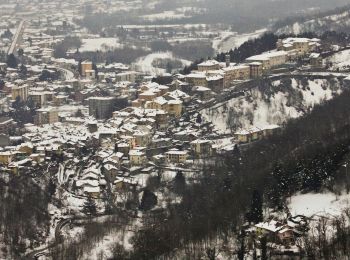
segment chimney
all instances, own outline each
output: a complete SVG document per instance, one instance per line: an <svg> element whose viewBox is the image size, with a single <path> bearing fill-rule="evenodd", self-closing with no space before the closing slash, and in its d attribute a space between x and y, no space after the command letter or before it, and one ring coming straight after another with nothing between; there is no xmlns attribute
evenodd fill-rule
<svg viewBox="0 0 350 260"><path fill-rule="evenodd" d="M230 60L230 56L231 55L227 54L225 56L226 67L229 67L231 62Z"/></svg>

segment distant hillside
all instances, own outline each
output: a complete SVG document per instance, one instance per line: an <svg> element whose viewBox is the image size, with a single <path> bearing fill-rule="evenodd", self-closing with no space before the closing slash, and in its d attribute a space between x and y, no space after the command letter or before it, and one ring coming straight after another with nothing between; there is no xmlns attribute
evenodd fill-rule
<svg viewBox="0 0 350 260"><path fill-rule="evenodd" d="M320 13L312 15L290 17L286 19L276 22L273 27L273 31L279 34L298 34L308 32L322 33L326 31L333 31L349 33L350 31L350 4L341 8L333 9L335 10Z"/></svg>

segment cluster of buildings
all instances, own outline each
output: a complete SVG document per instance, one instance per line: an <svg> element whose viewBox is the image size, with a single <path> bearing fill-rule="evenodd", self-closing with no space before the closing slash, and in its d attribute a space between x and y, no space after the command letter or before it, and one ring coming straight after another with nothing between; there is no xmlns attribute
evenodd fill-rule
<svg viewBox="0 0 350 260"><path fill-rule="evenodd" d="M181 79L193 86L199 86L206 87L218 93L224 89L232 86L235 81L239 81L257 78L269 72L273 69L288 63L294 62L302 58L308 58L312 67L321 68L322 66L322 57L317 51L321 44L319 39L299 38L288 38L284 39L279 39L277 43L277 50L272 51L249 57L241 64L235 64L230 62L230 56L226 54L226 62L222 63L215 60L208 60L198 64L198 69Z"/></svg>
<svg viewBox="0 0 350 260"><path fill-rule="evenodd" d="M198 64L198 69L188 75L174 74L168 83L161 83L142 73L131 70L128 65L117 63L105 63L95 64L89 60L76 60L76 50L71 49L66 52L67 58L54 58L55 45L62 42L67 34L71 35L88 36L72 19L80 16L70 11L68 7L80 3L62 3L64 11L60 15L38 16L24 21L23 35L17 47L23 49L23 54L15 53L18 58L18 68L11 68L4 64L0 64L0 74L4 83L0 91L0 112L7 116L0 117L0 166L2 171L18 173L34 171L39 167L53 161L58 163L57 178L60 184L65 183L69 192L79 196L88 195L98 198L103 197L108 186L112 184L113 191L120 192L136 189L146 183L143 176L172 167L176 169L192 169L195 162L213 162L218 154L233 150L236 145L256 141L266 137L278 130L278 126L255 127L238 131L229 137L219 135L210 122L203 122L199 110L201 106L234 85L236 81L246 81L260 77L274 68L308 55L312 58L315 65L319 64L319 56L315 53L320 40L312 39L292 38L281 40L277 43L277 50L247 58L243 64L231 64L229 55L223 63L213 60L208 60ZM31 110L26 116L34 118L22 118L16 115L17 123L10 115L23 113L23 110ZM49 3L44 9L57 7L56 3ZM52 37L52 31L62 32ZM30 16L30 12L22 16L26 18Z"/></svg>
<svg viewBox="0 0 350 260"><path fill-rule="evenodd" d="M303 251L303 247L300 242L302 237L306 234L309 229L308 222L305 217L301 216L297 216L293 217L290 217L286 220L281 221L281 220L272 219L262 222L258 223L247 228L247 240L249 246L258 244L262 237L265 237L266 241L266 246L269 251L271 255L282 257L288 255L291 257L295 256L299 256Z"/></svg>

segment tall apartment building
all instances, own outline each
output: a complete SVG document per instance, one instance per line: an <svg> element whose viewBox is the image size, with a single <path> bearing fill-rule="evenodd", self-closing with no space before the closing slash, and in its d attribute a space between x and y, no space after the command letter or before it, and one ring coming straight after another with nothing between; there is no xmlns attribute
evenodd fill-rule
<svg viewBox="0 0 350 260"><path fill-rule="evenodd" d="M21 101L26 101L28 98L28 85L24 85L20 86L16 86L12 87L11 93L12 95L12 99L15 100L16 100L17 97L19 97Z"/></svg>
<svg viewBox="0 0 350 260"><path fill-rule="evenodd" d="M37 110L37 114L34 121L36 122L34 123L38 125L51 124L55 123L59 121L58 116L58 112L56 108L50 107L46 107L48 108L42 108Z"/></svg>
<svg viewBox="0 0 350 260"><path fill-rule="evenodd" d="M115 97L90 97L89 100L89 115L93 116L97 119L107 119L112 117L112 112L113 114L114 110L116 99Z"/></svg>
<svg viewBox="0 0 350 260"><path fill-rule="evenodd" d="M87 61L83 61L81 64L81 72L83 77L87 76L87 72L90 71L94 70L93 69L93 63L91 61L85 60Z"/></svg>
<svg viewBox="0 0 350 260"><path fill-rule="evenodd" d="M46 97L44 92L32 91L33 92L29 92L29 98L31 98L33 102L36 105L34 106L38 106L42 107L46 102Z"/></svg>

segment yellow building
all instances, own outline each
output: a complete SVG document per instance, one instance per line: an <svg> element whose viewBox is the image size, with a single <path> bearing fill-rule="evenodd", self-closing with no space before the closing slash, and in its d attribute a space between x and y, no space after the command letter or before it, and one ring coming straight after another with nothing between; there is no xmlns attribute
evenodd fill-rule
<svg viewBox="0 0 350 260"><path fill-rule="evenodd" d="M198 140L200 139L193 141L190 143L192 152L193 152L195 157L198 158L204 158L210 156L212 156L213 152L212 148L212 144L210 140Z"/></svg>
<svg viewBox="0 0 350 260"><path fill-rule="evenodd" d="M245 65L241 65L237 66L231 66L223 68L224 74L224 85L225 87L229 87L232 82L232 81L239 80L246 80L250 78L250 67Z"/></svg>
<svg viewBox="0 0 350 260"><path fill-rule="evenodd" d="M166 110L168 102L164 97L158 97L151 101L147 101L145 104L145 108L151 109Z"/></svg>
<svg viewBox="0 0 350 260"><path fill-rule="evenodd" d="M33 151L33 144L31 143L22 143L18 149L18 151L19 151L28 155L31 155Z"/></svg>
<svg viewBox="0 0 350 260"><path fill-rule="evenodd" d="M180 151L176 149L172 149L165 153L166 154L167 162L170 163L185 163L187 159L188 156L188 152L186 151Z"/></svg>
<svg viewBox="0 0 350 260"><path fill-rule="evenodd" d="M139 99L145 100L146 101L150 101L154 100L157 96L157 94L152 91L146 91L140 94L139 95Z"/></svg>
<svg viewBox="0 0 350 260"><path fill-rule="evenodd" d="M151 140L151 138L150 134L144 132L138 131L133 135L135 139L135 145L139 147L146 147L150 144Z"/></svg>
<svg viewBox="0 0 350 260"><path fill-rule="evenodd" d="M207 84L206 75L203 73L192 73L190 74L185 76L185 81L189 84L193 86L205 86L206 88Z"/></svg>
<svg viewBox="0 0 350 260"><path fill-rule="evenodd" d="M251 62L250 64L249 62L250 70L250 77L252 78L256 78L261 77L263 72L262 69L262 63L260 62Z"/></svg>
<svg viewBox="0 0 350 260"><path fill-rule="evenodd" d="M14 155L14 153L12 152L7 151L5 152L0 152L0 163L6 165L7 165L12 162Z"/></svg>
<svg viewBox="0 0 350 260"><path fill-rule="evenodd" d="M28 85L24 85L20 86L16 86L12 87L12 99L15 100L16 100L17 97L19 97L21 101L26 101L28 98Z"/></svg>
<svg viewBox="0 0 350 260"><path fill-rule="evenodd" d="M264 71L269 70L274 67L279 66L286 63L287 62L288 54L287 52L283 51L275 51L271 52L265 53L259 55L253 56L246 59L246 61L250 63L253 62L260 62L262 65L262 70Z"/></svg>
<svg viewBox="0 0 350 260"><path fill-rule="evenodd" d="M91 61L85 60L87 61L83 61L81 64L81 72L83 77L86 77L87 73L87 71L89 71L93 70L93 63Z"/></svg>
<svg viewBox="0 0 350 260"><path fill-rule="evenodd" d="M244 129L236 132L234 136L237 142L242 143L252 142L263 138L273 134L274 133L281 128L277 125L266 125L268 126L260 127L252 127L248 129Z"/></svg>
<svg viewBox="0 0 350 260"><path fill-rule="evenodd" d="M283 39L279 39L277 43L277 49L280 50L286 51L290 52L293 50L297 57L301 57L306 55L306 54L310 53L315 50L315 48L319 45L320 39L312 38L314 39L306 38L291 37L289 38Z"/></svg>
<svg viewBox="0 0 350 260"><path fill-rule="evenodd" d="M166 110L168 113L168 114L173 116L177 118L181 117L182 113L182 101L180 100L175 99L173 100L169 100L167 105Z"/></svg>
<svg viewBox="0 0 350 260"><path fill-rule="evenodd" d="M130 150L129 154L130 164L133 166L139 166L144 165L147 161L147 159L145 153L139 150Z"/></svg>

